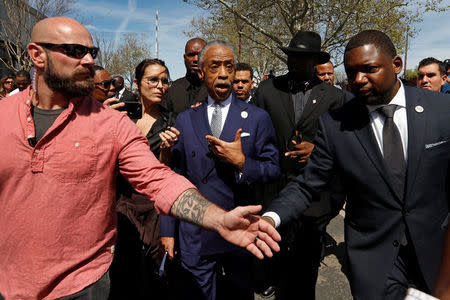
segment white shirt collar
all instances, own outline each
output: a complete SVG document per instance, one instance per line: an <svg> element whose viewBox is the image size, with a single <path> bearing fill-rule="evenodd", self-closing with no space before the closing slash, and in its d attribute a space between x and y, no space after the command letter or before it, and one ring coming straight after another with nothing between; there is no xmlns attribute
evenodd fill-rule
<svg viewBox="0 0 450 300"><path fill-rule="evenodd" d="M225 100L221 102L221 106L224 107L229 106L231 103L233 95L234 94L230 93L229 97ZM214 100L209 94L208 97L208 106L210 106L216 102L216 100Z"/></svg>

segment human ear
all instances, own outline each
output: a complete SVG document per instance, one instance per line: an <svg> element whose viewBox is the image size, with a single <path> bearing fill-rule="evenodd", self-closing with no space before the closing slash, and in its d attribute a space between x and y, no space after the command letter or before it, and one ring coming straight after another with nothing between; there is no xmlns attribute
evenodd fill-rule
<svg viewBox="0 0 450 300"><path fill-rule="evenodd" d="M197 72L199 79L203 81L204 79L204 74L202 68L200 68Z"/></svg>
<svg viewBox="0 0 450 300"><path fill-rule="evenodd" d="M403 63L401 57L399 56L395 56L392 60L393 68L396 75L397 75L401 72L403 67Z"/></svg>
<svg viewBox="0 0 450 300"><path fill-rule="evenodd" d="M45 67L45 63L47 58L47 55L45 51L43 51L42 47L41 47L34 43L29 43L27 49L28 49L28 53L35 67L39 69L39 68L43 69Z"/></svg>

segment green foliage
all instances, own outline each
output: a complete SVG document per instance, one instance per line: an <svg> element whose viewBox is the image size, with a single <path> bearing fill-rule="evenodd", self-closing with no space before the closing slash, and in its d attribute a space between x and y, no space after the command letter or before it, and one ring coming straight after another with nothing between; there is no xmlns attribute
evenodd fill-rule
<svg viewBox="0 0 450 300"><path fill-rule="evenodd" d="M321 34L323 44L322 49L329 52L335 65L341 65L344 46L353 35L365 29L376 29L386 32L391 38L400 54L404 52L406 36L413 37L417 34L417 26L422 20L423 13L430 11L448 11L450 6L441 5L444 0L426 0L422 1L400 0L326 0L322 1L306 0L215 0L192 0L186 1L205 10L207 14L200 18L192 20L192 30L185 33L190 36L201 36L208 40L221 39L228 41L238 53L239 36L242 44L241 60L252 64L258 72L267 72L269 67L279 71L285 68L286 56L279 48L288 44L293 35L299 30L312 30Z"/></svg>

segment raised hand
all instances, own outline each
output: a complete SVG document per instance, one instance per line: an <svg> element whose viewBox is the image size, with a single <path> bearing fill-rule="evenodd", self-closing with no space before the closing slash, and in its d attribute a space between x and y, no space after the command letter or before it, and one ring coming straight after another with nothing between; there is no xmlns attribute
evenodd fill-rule
<svg viewBox="0 0 450 300"><path fill-rule="evenodd" d="M233 142L226 142L208 134L206 137L209 143L209 148L214 155L223 160L233 165L239 169L239 171L242 171L244 166L245 161L245 157L242 151L241 137L242 129L238 129L235 135L235 138Z"/></svg>
<svg viewBox="0 0 450 300"><path fill-rule="evenodd" d="M109 98L104 101L103 104L117 110L118 109L126 105L125 104L124 102L119 102L119 99L112 97L113 98ZM127 111L123 112L126 113L126 112Z"/></svg>

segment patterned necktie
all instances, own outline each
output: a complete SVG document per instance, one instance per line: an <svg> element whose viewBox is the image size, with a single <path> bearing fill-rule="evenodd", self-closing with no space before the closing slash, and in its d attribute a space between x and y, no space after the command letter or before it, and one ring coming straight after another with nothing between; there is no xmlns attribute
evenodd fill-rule
<svg viewBox="0 0 450 300"><path fill-rule="evenodd" d="M215 137L219 138L222 130L221 128L222 126L222 115L221 106L220 102L216 102L212 105L214 108L214 109L211 120L211 125L210 123L212 133Z"/></svg>
<svg viewBox="0 0 450 300"><path fill-rule="evenodd" d="M385 116L385 120L383 128L383 152L386 165L392 176L394 183L399 195L403 198L406 170L406 166L401 137L398 129L393 120L393 117L396 109L396 105L387 105L379 108L380 113Z"/></svg>

